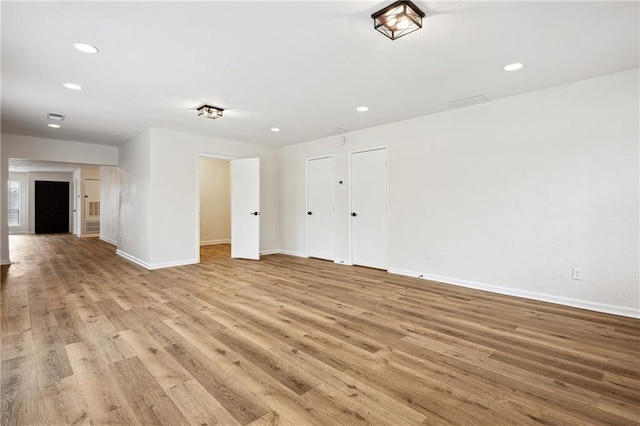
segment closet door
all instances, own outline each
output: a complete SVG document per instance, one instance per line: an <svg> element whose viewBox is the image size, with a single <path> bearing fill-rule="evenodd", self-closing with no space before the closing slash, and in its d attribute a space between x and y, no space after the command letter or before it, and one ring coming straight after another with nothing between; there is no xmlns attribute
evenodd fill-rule
<svg viewBox="0 0 640 426"><path fill-rule="evenodd" d="M388 259L388 173L387 148L382 148L350 153L350 173L351 177L350 206L352 264L382 269L387 269Z"/></svg>
<svg viewBox="0 0 640 426"><path fill-rule="evenodd" d="M308 256L329 260L334 260L334 245L335 223L334 217L335 179L335 158L331 156L321 158L307 159L307 228Z"/></svg>

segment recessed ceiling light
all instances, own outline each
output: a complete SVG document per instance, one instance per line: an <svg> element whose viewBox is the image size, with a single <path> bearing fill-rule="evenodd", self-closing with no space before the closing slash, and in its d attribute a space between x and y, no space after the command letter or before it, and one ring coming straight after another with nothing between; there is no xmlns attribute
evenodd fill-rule
<svg viewBox="0 0 640 426"><path fill-rule="evenodd" d="M280 128L274 127L270 129L272 132L279 132L280 130Z"/></svg>
<svg viewBox="0 0 640 426"><path fill-rule="evenodd" d="M364 112L368 111L369 108L365 106L360 106L355 109L359 112Z"/></svg>
<svg viewBox="0 0 640 426"><path fill-rule="evenodd" d="M57 124L50 123L49 125L48 123L48 127L53 128L61 128L61 126Z"/></svg>
<svg viewBox="0 0 640 426"><path fill-rule="evenodd" d="M74 44L74 47L79 50L85 53L89 53L93 54L98 52L100 50L96 47L86 43L79 42Z"/></svg>
<svg viewBox="0 0 640 426"><path fill-rule="evenodd" d="M520 69L524 66L523 65L522 63L511 63L513 64L506 65L504 68L505 71L515 71Z"/></svg>
<svg viewBox="0 0 640 426"><path fill-rule="evenodd" d="M64 83L64 86L69 89L74 90L81 90L82 88L81 86L76 84L70 83Z"/></svg>

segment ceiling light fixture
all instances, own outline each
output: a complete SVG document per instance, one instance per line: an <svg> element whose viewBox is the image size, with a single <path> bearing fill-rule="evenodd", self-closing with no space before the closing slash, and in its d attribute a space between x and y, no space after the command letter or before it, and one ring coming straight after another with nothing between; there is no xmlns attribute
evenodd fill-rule
<svg viewBox="0 0 640 426"><path fill-rule="evenodd" d="M59 124L55 124L52 123L48 124L48 127L53 128L61 128L61 127Z"/></svg>
<svg viewBox="0 0 640 426"><path fill-rule="evenodd" d="M222 117L224 109L205 104L196 109L198 113L198 117L202 117L206 118L215 119Z"/></svg>
<svg viewBox="0 0 640 426"><path fill-rule="evenodd" d="M69 89L74 90L82 90L82 87L79 85L72 83L64 83L64 86Z"/></svg>
<svg viewBox="0 0 640 426"><path fill-rule="evenodd" d="M523 66L523 64L521 63L511 63L513 64L506 65L504 68L505 71L513 71L520 70Z"/></svg>
<svg viewBox="0 0 640 426"><path fill-rule="evenodd" d="M392 4L371 15L374 22L374 28L392 40L396 39L422 28L422 19L426 15L415 4L407 0L401 0Z"/></svg>
<svg viewBox="0 0 640 426"><path fill-rule="evenodd" d="M280 128L274 127L270 129L272 132L280 132Z"/></svg>
<svg viewBox="0 0 640 426"><path fill-rule="evenodd" d="M359 112L364 112L368 111L369 108L365 106L360 106L355 109Z"/></svg>
<svg viewBox="0 0 640 426"><path fill-rule="evenodd" d="M99 52L99 49L96 47L86 43L79 42L74 44L74 46L76 49L86 53L94 54Z"/></svg>

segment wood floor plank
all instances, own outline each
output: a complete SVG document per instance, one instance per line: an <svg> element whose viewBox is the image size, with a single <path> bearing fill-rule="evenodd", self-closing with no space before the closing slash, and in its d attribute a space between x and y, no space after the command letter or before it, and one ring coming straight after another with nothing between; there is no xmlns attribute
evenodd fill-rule
<svg viewBox="0 0 640 426"><path fill-rule="evenodd" d="M229 245L202 246L200 264L149 271L116 255L114 246L95 239L79 239L69 235L23 235L10 237L13 265L1 267L0 319L2 407L0 425L118 424L217 425L445 425L640 425L640 320L496 294L392 274L375 269L343 266L332 262L279 255L264 256L260 262L229 258Z"/></svg>
<svg viewBox="0 0 640 426"><path fill-rule="evenodd" d="M131 406L140 423L147 425L178 425L186 423L186 419L175 405L156 380L152 377L138 357L131 357L110 364L110 369L123 392L124 396Z"/></svg>

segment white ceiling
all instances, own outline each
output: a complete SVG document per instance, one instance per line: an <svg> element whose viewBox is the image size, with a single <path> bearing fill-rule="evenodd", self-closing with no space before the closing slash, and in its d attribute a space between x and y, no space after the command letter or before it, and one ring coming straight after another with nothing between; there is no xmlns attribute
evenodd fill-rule
<svg viewBox="0 0 640 426"><path fill-rule="evenodd" d="M369 15L392 1L274 2L233 2L2 2L2 133L115 145L152 126L273 146L280 146L447 110L449 101L479 95L494 99L639 66L639 2L415 2L427 13L423 29L393 42L375 31ZM226 108L223 119L197 119L194 108L205 101ZM50 112L66 114L62 129L48 129L46 115ZM80 40L100 47L97 55L83 54L72 47ZM521 71L506 73L502 66L515 61L526 63ZM72 92L61 85L66 82L81 84L85 90ZM366 114L354 111L361 104L371 108ZM283 129L278 133L270 132L271 126Z"/></svg>

